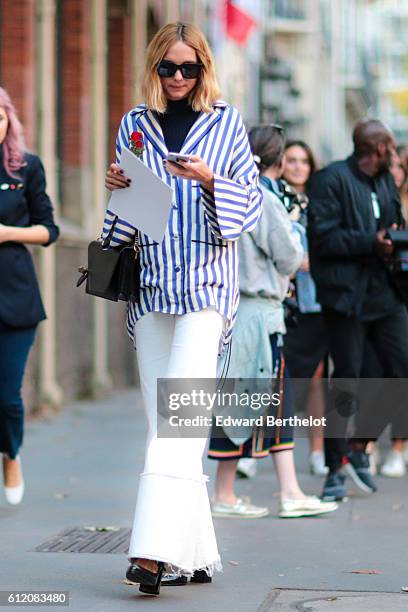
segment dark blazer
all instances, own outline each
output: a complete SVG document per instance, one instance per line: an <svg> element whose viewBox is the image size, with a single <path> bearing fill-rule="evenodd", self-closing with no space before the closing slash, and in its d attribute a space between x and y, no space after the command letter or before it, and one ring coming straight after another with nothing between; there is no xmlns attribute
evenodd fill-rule
<svg viewBox="0 0 408 612"><path fill-rule="evenodd" d="M19 227L27 227L35 225L44 225L49 232L50 239L45 247L57 240L60 231L54 222L52 205L46 191L46 185L44 169L40 160L36 155L26 154L26 164L18 173L21 178L17 179L10 177L6 172L3 165L1 147L0 148L0 224ZM17 328L30 327L46 318L32 259L31 254L23 244L12 242L0 243L0 322L8 326Z"/></svg>
<svg viewBox="0 0 408 612"><path fill-rule="evenodd" d="M388 228L394 223L400 225L402 221L400 200L391 174L387 171L374 178L369 178L360 171L355 157L351 156L347 160L334 162L313 175L308 192L310 199L308 210L308 231L311 272L316 283L318 300L324 307L334 309L345 314L364 317L368 294L370 302L374 295L373 287L377 287L380 298L375 306L379 316L383 316L397 307L400 301L394 289L383 261L377 254L374 247L378 229ZM371 192L377 192L381 215L378 223L374 216Z"/></svg>

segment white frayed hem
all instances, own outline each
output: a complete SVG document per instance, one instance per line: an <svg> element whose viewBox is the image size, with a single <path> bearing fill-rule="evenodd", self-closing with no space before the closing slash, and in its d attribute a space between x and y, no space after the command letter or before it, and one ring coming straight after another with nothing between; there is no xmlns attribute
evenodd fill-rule
<svg viewBox="0 0 408 612"><path fill-rule="evenodd" d="M139 477L152 476L157 476L176 479L181 480L189 481L197 483L202 484L209 482L209 477L206 475L202 475L201 477L197 478L186 477L174 474L155 472L142 472Z"/></svg>
<svg viewBox="0 0 408 612"><path fill-rule="evenodd" d="M128 561L132 563L131 559L133 558L146 559L163 562L165 565L164 569L165 573L175 576L179 576L184 575L188 577L193 575L194 571L205 571L208 576L213 576L214 572L223 572L223 569L220 556L217 557L215 561L206 564L202 566L193 567L191 570L182 567L176 563L176 564L171 561L160 558L160 555L155 556L142 553L138 553L128 557Z"/></svg>

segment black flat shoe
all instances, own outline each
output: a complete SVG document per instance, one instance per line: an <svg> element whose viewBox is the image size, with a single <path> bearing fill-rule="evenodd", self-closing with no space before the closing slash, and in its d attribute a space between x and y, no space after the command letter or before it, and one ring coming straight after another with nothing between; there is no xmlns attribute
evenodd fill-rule
<svg viewBox="0 0 408 612"><path fill-rule="evenodd" d="M212 577L208 575L206 571L204 570L197 570L195 571L194 571L193 575L190 579L192 583L211 583L212 581Z"/></svg>
<svg viewBox="0 0 408 612"><path fill-rule="evenodd" d="M158 561L158 568L157 572L152 572L135 563L130 565L126 573L127 580L134 583L140 583L139 591L153 595L159 595L160 591L160 585L162 576L164 569L164 563Z"/></svg>
<svg viewBox="0 0 408 612"><path fill-rule="evenodd" d="M164 586L183 586L187 584L188 580L186 576L181 576L173 575L169 574L162 578L161 585ZM193 583L212 583L212 577L207 574L205 570L195 570L190 580Z"/></svg>
<svg viewBox="0 0 408 612"><path fill-rule="evenodd" d="M161 585L164 586L183 586L187 584L187 576L180 575L180 576L173 574L167 574L162 578Z"/></svg>

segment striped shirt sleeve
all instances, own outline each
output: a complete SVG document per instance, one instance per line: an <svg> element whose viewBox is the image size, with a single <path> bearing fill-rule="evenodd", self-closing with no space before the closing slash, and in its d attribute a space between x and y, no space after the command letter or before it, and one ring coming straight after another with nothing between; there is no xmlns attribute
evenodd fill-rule
<svg viewBox="0 0 408 612"><path fill-rule="evenodd" d="M249 232L254 229L261 215L263 197L259 185L259 175L258 170L254 162L246 131L240 115L238 121L238 127L233 145L233 152L231 164L227 178L214 173L214 194L201 187L202 198L207 219L214 235L225 240L237 240L243 232Z"/></svg>
<svg viewBox="0 0 408 612"><path fill-rule="evenodd" d="M104 220L102 233L103 245L105 247L113 247L125 244L130 242L133 240L135 233L135 228L130 224L113 213L108 209L106 212ZM116 140L116 163L119 164L121 155L122 148L127 146L128 136L128 126L127 128L129 114L126 114L122 119Z"/></svg>

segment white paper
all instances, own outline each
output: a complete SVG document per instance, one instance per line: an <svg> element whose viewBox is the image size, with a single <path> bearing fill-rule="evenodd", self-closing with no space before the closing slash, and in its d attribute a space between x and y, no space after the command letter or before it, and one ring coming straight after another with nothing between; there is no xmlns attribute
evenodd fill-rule
<svg viewBox="0 0 408 612"><path fill-rule="evenodd" d="M154 173L127 148L122 148L120 166L124 171L125 176L132 180L131 186L113 191L108 205L108 209L158 243L162 243L168 222L173 196L173 189Z"/></svg>

